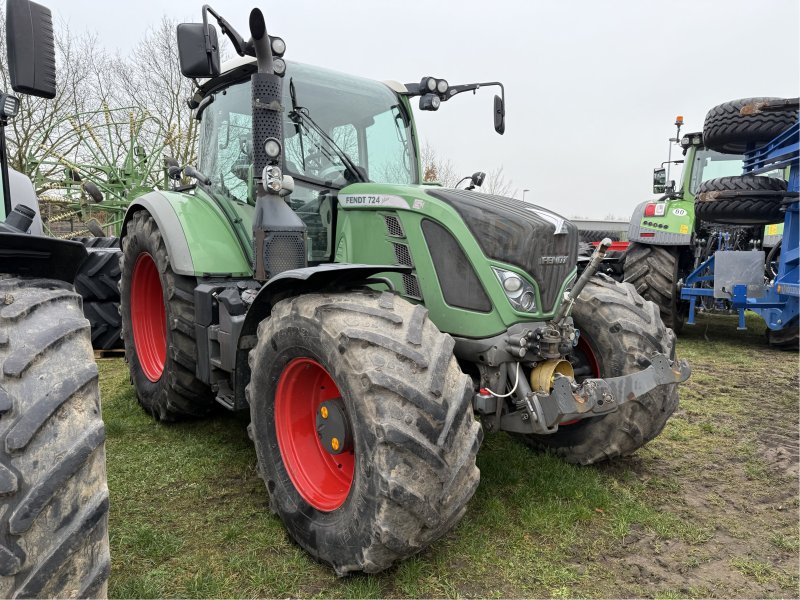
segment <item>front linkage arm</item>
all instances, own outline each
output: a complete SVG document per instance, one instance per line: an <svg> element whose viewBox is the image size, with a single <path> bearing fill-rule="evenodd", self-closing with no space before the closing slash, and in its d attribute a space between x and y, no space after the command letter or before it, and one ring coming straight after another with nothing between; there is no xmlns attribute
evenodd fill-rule
<svg viewBox="0 0 800 600"><path fill-rule="evenodd" d="M661 385L676 384L687 380L692 372L686 360L673 362L665 355L656 352L651 359L651 365L645 369L633 374L605 379L586 379L578 386L563 376L556 376L551 394L532 392L523 377L519 379L520 387L519 394L523 401L523 408L503 416L500 423L500 429L525 434L551 434L558 430L559 423L594 416L599 416L615 411L623 403L634 400Z"/></svg>

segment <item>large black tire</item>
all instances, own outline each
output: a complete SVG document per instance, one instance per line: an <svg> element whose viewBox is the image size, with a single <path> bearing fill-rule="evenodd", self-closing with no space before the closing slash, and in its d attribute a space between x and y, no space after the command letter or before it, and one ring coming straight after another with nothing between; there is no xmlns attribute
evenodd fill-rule
<svg viewBox="0 0 800 600"><path fill-rule="evenodd" d="M779 330L774 330L767 329L766 334L767 340L771 347L782 350L791 351L798 351L800 348L800 324L796 318L785 327Z"/></svg>
<svg viewBox="0 0 800 600"><path fill-rule="evenodd" d="M196 377L197 350L195 341L193 291L196 284L194 278L177 275L173 271L162 236L155 221L147 212L142 210L135 213L127 224L123 245L122 274L120 284L121 300L122 334L132 380L139 402L146 411L158 419L168 421L186 417L197 417L206 415L214 405L214 396L210 388ZM146 344L140 340L143 348L137 348L131 310L132 279L138 258L148 256L153 263L155 280L149 282L156 297L145 298L141 301L154 300L153 308L163 311L162 316L146 310L139 311L139 319L163 319L163 339L160 344L159 372L154 374ZM146 374L143 364L149 365L151 376Z"/></svg>
<svg viewBox="0 0 800 600"><path fill-rule="evenodd" d="M121 271L120 262L121 252L119 248L109 247L87 247L88 255L80 267L75 279L75 289L87 301L118 301L120 296L119 287L119 282ZM103 239L101 238L89 238L93 239Z"/></svg>
<svg viewBox="0 0 800 600"><path fill-rule="evenodd" d="M121 336L121 319L119 302L101 302L83 301L84 316L89 320L91 327L92 348L99 350L123 349L124 345Z"/></svg>
<svg viewBox="0 0 800 600"><path fill-rule="evenodd" d="M250 355L252 378L247 390L251 408L252 432L260 466L270 497L270 507L280 516L292 537L313 556L331 565L340 576L353 571L377 572L419 551L446 534L459 521L480 480L475 456L482 440L482 428L474 418L471 404L474 393L471 380L461 372L453 355L454 339L435 328L422 305L413 305L389 293L357 292L327 295L313 294L282 301L259 327L257 345ZM292 479L298 471L288 472L277 432L276 404L282 401L278 389L289 376L296 359L310 358L327 371L338 389L351 422L355 466L350 489L340 506L331 510L318 510L300 494Z"/></svg>
<svg viewBox="0 0 800 600"><path fill-rule="evenodd" d="M72 240L80 242L87 248L120 248L119 237L79 237Z"/></svg>
<svg viewBox="0 0 800 600"><path fill-rule="evenodd" d="M609 238L612 242L621 240L621 232L617 231L599 230L587 230L579 229L578 232L580 241L588 243L601 241L605 238Z"/></svg>
<svg viewBox="0 0 800 600"><path fill-rule="evenodd" d="M741 154L745 152L749 144L754 144L757 148L767 142L796 122L798 118L796 110L760 112L759 105L765 102L780 100L779 98L759 97L734 100L714 107L706 115L703 130L703 142L706 147L722 153Z"/></svg>
<svg viewBox="0 0 800 600"><path fill-rule="evenodd" d="M626 252L624 266L624 281L633 285L636 290L644 299L652 301L658 306L662 321L676 333L680 333L684 323L688 305L680 300L680 292L677 285L680 275L680 250L676 247L648 245L631 243Z"/></svg>
<svg viewBox="0 0 800 600"><path fill-rule="evenodd" d="M593 356L591 363L596 364L600 371L594 375L604 378L620 376L639 371L647 367L654 351L674 357L675 335L662 322L655 304L643 299L630 284L620 283L601 275L592 279L582 292L571 313L583 341ZM586 419L570 425L561 426L553 435L534 435L524 436L525 441L534 447L551 451L569 462L586 465L631 454L658 435L678 405L677 383L658 387L637 399L625 402L616 411L605 416ZM584 356L578 360L577 351L570 361L586 363Z"/></svg>
<svg viewBox="0 0 800 600"><path fill-rule="evenodd" d="M14 278L0 275L0 598L105 597L110 567L108 531L108 489L106 483L104 430L101 413L98 376L89 338L89 325L82 313L81 299L68 284L51 280Z"/></svg>
<svg viewBox="0 0 800 600"><path fill-rule="evenodd" d="M714 223L750 225L764 225L782 221L784 217L781 207L787 188L786 182L778 178L749 175L713 178L701 183L697 190L695 206L695 215L702 221Z"/></svg>

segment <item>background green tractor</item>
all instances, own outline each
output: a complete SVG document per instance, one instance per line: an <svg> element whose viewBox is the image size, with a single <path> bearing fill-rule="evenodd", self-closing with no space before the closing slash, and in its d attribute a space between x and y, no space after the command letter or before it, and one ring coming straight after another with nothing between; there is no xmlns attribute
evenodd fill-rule
<svg viewBox="0 0 800 600"><path fill-rule="evenodd" d="M634 285L641 296L658 304L664 323L678 333L682 328L688 312L688 302L680 300L680 283L697 266L719 249L741 250L778 247L783 231L782 217L774 195L783 172L773 173L773 182L763 177L745 179L741 177L745 144L733 145L731 153L723 153L707 148L700 132L680 135L684 117L676 118L677 134L670 141L670 159L654 170L653 194L664 194L658 200L642 202L633 211L628 232L629 246L625 255L624 280ZM750 98L729 102L714 108L707 114L705 130L718 137L734 134L740 137L752 134L765 142L787 127L790 117L776 113L738 117L736 130L730 133L728 122L721 119L761 99ZM711 180L719 181L722 189L755 191L732 201L696 203L697 196L705 191ZM680 185L676 188L674 181L669 181L669 167L674 164L683 164ZM671 160L672 144L680 144L684 158L676 161ZM713 299L705 308L715 308ZM773 254L769 262L777 260ZM764 268L769 273L769 264Z"/></svg>
<svg viewBox="0 0 800 600"><path fill-rule="evenodd" d="M655 305L642 299L632 287L594 274L608 245L604 242L577 278L578 229L549 210L513 199L420 183L419 145L410 103L431 111L460 93L498 85L493 112L495 131L505 131L505 103L499 82L452 85L442 78L424 77L417 83L378 82L283 60L284 40L268 36L262 12L252 10L248 42L210 7L203 7L203 24L181 24L178 33L182 73L199 81L191 103L200 122L199 165L172 168L172 175L194 177L196 185L146 194L132 203L124 220L121 290L123 333L132 381L141 405L156 418L166 420L207 414L217 402L232 410L250 410L249 428L272 507L300 545L341 574L356 571L377 572L431 544L457 524L480 480L475 458L485 431L509 431L533 447L549 449L572 462L587 464L632 453L659 433L678 404L677 383L689 377L688 365L674 360L674 335L664 327ZM216 28L207 24L208 15L214 16L240 56L220 69Z"/></svg>
<svg viewBox="0 0 800 600"><path fill-rule="evenodd" d="M71 285L87 251L80 243L43 237L36 194L29 178L8 168L4 128L19 110L19 97L1 92L0 97L0 325L0 597L105 597L110 565L107 519L109 502L105 466L104 429L102 421L97 367L93 358L88 322L83 315L81 298ZM50 10L26 0L8 0L6 42L13 91L52 99L56 93L54 42Z"/></svg>

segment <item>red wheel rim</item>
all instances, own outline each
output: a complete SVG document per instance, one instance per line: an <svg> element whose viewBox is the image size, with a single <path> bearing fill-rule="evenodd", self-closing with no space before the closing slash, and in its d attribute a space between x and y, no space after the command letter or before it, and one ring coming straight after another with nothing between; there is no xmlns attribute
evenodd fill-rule
<svg viewBox="0 0 800 600"><path fill-rule="evenodd" d="M141 253L134 264L131 288L131 317L135 349L142 371L150 381L157 382L163 374L166 358L166 319L162 288L158 269L150 253Z"/></svg>
<svg viewBox="0 0 800 600"><path fill-rule="evenodd" d="M355 455L352 449L335 455L328 452L321 444L316 429L316 416L319 405L325 401L341 397L338 388L328 372L317 362L308 358L295 358L286 366L279 379L275 399L275 422L279 449L288 474L297 491L307 503L319 511L329 512L338 508L345 502L352 484L354 473Z"/></svg>
<svg viewBox="0 0 800 600"><path fill-rule="evenodd" d="M590 378L601 378L599 362L596 355L591 346L583 336L578 337L578 343L576 348L584 357L590 368L591 372ZM581 422L583 419L576 419L574 420L566 421L559 424L561 426L566 426Z"/></svg>

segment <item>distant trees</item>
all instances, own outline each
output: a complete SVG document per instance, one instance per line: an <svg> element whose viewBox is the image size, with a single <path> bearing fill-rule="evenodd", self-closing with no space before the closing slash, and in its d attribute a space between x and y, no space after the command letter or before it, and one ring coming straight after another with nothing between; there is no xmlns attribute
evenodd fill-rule
<svg viewBox="0 0 800 600"><path fill-rule="evenodd" d="M453 187L464 177L473 173L463 173L457 169L450 159L442 157L429 141L425 141L421 149L422 179L426 182L438 182L444 187ZM515 197L518 192L512 181L506 179L502 165L487 173L483 186L475 190L484 193L503 196Z"/></svg>

